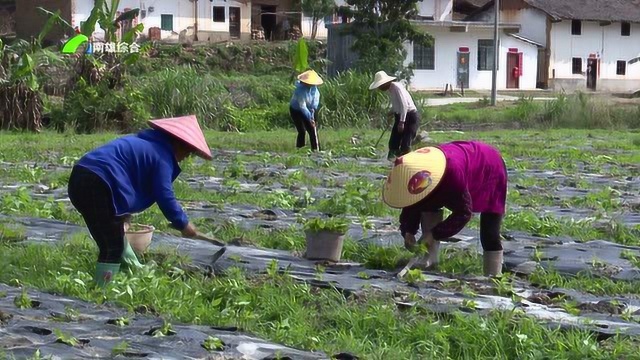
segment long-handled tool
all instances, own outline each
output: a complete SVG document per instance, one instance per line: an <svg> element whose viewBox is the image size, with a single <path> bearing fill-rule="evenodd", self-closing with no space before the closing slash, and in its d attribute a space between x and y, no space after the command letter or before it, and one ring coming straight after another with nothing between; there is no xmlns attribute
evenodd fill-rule
<svg viewBox="0 0 640 360"><path fill-rule="evenodd" d="M212 258L211 265L213 265L226 251L226 244L216 239L207 236L203 234L198 232L194 238L198 240L202 240L221 247L216 253L214 253ZM170 227L174 228L174 226L170 224Z"/></svg>
<svg viewBox="0 0 640 360"><path fill-rule="evenodd" d="M194 237L194 239L206 241L215 245L220 246L226 246L226 244L216 239L212 238L200 233L196 233L198 234Z"/></svg>
<svg viewBox="0 0 640 360"><path fill-rule="evenodd" d="M217 252L213 254L212 259L210 265L213 265L226 251L226 244L200 233L198 233L194 238L199 240L203 240L213 244L222 247Z"/></svg>
<svg viewBox="0 0 640 360"><path fill-rule="evenodd" d="M318 150L319 152L320 148L319 139L317 131L317 124L316 122L313 126L312 124L313 131L314 129L314 133L316 140L316 142ZM315 120L313 121L315 122Z"/></svg>

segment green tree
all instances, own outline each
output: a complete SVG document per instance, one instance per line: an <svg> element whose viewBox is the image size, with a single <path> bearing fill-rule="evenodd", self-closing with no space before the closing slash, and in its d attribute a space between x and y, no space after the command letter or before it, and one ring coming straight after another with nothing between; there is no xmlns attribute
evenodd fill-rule
<svg viewBox="0 0 640 360"><path fill-rule="evenodd" d="M343 7L339 9L354 20L344 28L344 34L350 34L354 36L355 40L351 50L357 52L358 60L355 65L358 70L371 73L382 70L402 78L411 78L413 65L406 69L403 64L407 54L403 44L408 41L414 42L426 46L431 44L432 37L418 28L411 20L418 14L417 0L345 0L349 7Z"/></svg>
<svg viewBox="0 0 640 360"><path fill-rule="evenodd" d="M334 0L301 0L301 7L304 15L312 18L312 30L311 39L315 39L317 34L318 24L321 21L327 16L332 15L335 10L336 5Z"/></svg>

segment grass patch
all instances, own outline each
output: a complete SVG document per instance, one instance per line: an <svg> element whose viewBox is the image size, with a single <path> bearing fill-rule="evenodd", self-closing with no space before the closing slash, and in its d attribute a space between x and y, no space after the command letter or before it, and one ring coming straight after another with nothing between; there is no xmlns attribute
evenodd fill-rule
<svg viewBox="0 0 640 360"><path fill-rule="evenodd" d="M31 286L97 303L112 302L132 311L141 306L150 306L169 321L222 326L235 326L273 341L300 348L325 351L330 354L347 351L368 359L402 359L441 358L482 359L530 357L596 358L634 356L638 350L638 344L619 336L601 344L588 332L570 330L550 329L517 312L494 312L487 316L480 316L458 313L443 317L424 311L419 307L399 310L389 295L373 292L366 293L357 300L330 289L317 289L295 282L285 273L273 270L259 276L249 276L237 270L230 270L225 277L207 278L198 273L186 273L167 260L150 272L133 275L119 274L104 292L90 286L95 256L93 246L85 239L75 239L62 246L32 245L24 247L3 247L0 257L7 266L0 276L2 282ZM206 346L221 345L212 339ZM70 339L72 334L62 334L60 338Z"/></svg>

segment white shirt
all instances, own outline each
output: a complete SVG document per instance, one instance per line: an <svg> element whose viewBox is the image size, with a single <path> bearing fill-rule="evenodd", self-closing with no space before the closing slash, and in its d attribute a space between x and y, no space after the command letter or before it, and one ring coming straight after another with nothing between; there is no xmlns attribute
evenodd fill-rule
<svg viewBox="0 0 640 360"><path fill-rule="evenodd" d="M406 117L407 113L413 110L417 110L417 109L411 96L404 86L399 82L392 82L389 89L389 94L392 106L394 112L400 115L400 121L401 123L405 122Z"/></svg>

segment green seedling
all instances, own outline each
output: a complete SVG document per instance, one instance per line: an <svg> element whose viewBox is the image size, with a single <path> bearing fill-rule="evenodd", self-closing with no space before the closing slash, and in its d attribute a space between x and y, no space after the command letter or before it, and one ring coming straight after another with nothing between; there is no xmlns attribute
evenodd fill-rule
<svg viewBox="0 0 640 360"><path fill-rule="evenodd" d="M7 296L7 292L5 291L0 291L0 298L6 298Z"/></svg>
<svg viewBox="0 0 640 360"><path fill-rule="evenodd" d="M113 322L113 324L119 327L124 327L129 325L130 323L130 319L126 317L122 317L115 319Z"/></svg>
<svg viewBox="0 0 640 360"><path fill-rule="evenodd" d="M478 295L472 288L465 284L463 284L462 287L461 291L464 296L471 297L477 297Z"/></svg>
<svg viewBox="0 0 640 360"><path fill-rule="evenodd" d="M632 263L635 267L640 268L640 257L638 254L637 256L635 252L626 249L621 251L620 258L627 260Z"/></svg>
<svg viewBox="0 0 640 360"><path fill-rule="evenodd" d="M58 329L54 329L54 334L55 334L57 338L56 342L58 342L74 347L78 345L80 343L76 338L69 334L67 334Z"/></svg>
<svg viewBox="0 0 640 360"><path fill-rule="evenodd" d="M279 276L279 263L277 259L272 259L269 263L266 269L268 277L275 278Z"/></svg>
<svg viewBox="0 0 640 360"><path fill-rule="evenodd" d="M303 227L305 231L313 232L315 233L324 231L343 234L347 232L350 224L347 219L339 217L334 217L327 219L315 218L303 221L304 226Z"/></svg>
<svg viewBox="0 0 640 360"><path fill-rule="evenodd" d="M412 285L416 285L420 282L427 280L426 279L424 275L420 269L412 269L408 271L404 277L408 284Z"/></svg>
<svg viewBox="0 0 640 360"><path fill-rule="evenodd" d="M496 292L501 296L514 296L514 290L513 285L510 278L507 274L503 274L500 278L492 278L492 281L495 287Z"/></svg>
<svg viewBox="0 0 640 360"><path fill-rule="evenodd" d="M579 308L577 303L573 301L569 301L561 304L560 305L566 312L570 314L575 316L579 316L581 312Z"/></svg>
<svg viewBox="0 0 640 360"><path fill-rule="evenodd" d="M213 337L209 336L208 338L203 341L202 346L204 348L208 351L223 351L225 347L225 345L223 341L216 337Z"/></svg>
<svg viewBox="0 0 640 360"><path fill-rule="evenodd" d="M368 279L371 277L365 272L359 272L357 275L358 278L363 279Z"/></svg>
<svg viewBox="0 0 640 360"><path fill-rule="evenodd" d="M14 305L19 308L21 309L25 309L32 308L33 304L25 289L23 289L20 295L16 296L14 299Z"/></svg>
<svg viewBox="0 0 640 360"><path fill-rule="evenodd" d="M119 343L112 349L112 356L124 355L127 351L129 348L129 344L127 341L123 341Z"/></svg>
<svg viewBox="0 0 640 360"><path fill-rule="evenodd" d="M165 336L174 335L175 333L171 324L171 323L164 321L162 326L159 328L153 331L152 336L155 337L161 337Z"/></svg>
<svg viewBox="0 0 640 360"><path fill-rule="evenodd" d="M26 232L23 228L7 224L0 223L0 243L12 243L21 241L26 240Z"/></svg>
<svg viewBox="0 0 640 360"><path fill-rule="evenodd" d="M474 310L477 309L477 302L468 299L464 299L462 302L462 307L468 309Z"/></svg>
<svg viewBox="0 0 640 360"><path fill-rule="evenodd" d="M367 218L367 216L360 216L359 220L360 220L361 227L363 231L363 235L366 237L368 233L369 230L375 229L375 227L374 223Z"/></svg>
<svg viewBox="0 0 640 360"><path fill-rule="evenodd" d="M326 272L326 267L320 264L316 264L315 267L315 273L318 274L322 274Z"/></svg>
<svg viewBox="0 0 640 360"><path fill-rule="evenodd" d="M536 262L539 263L541 262L544 255L542 251L541 251L536 247L533 252L531 259Z"/></svg>

